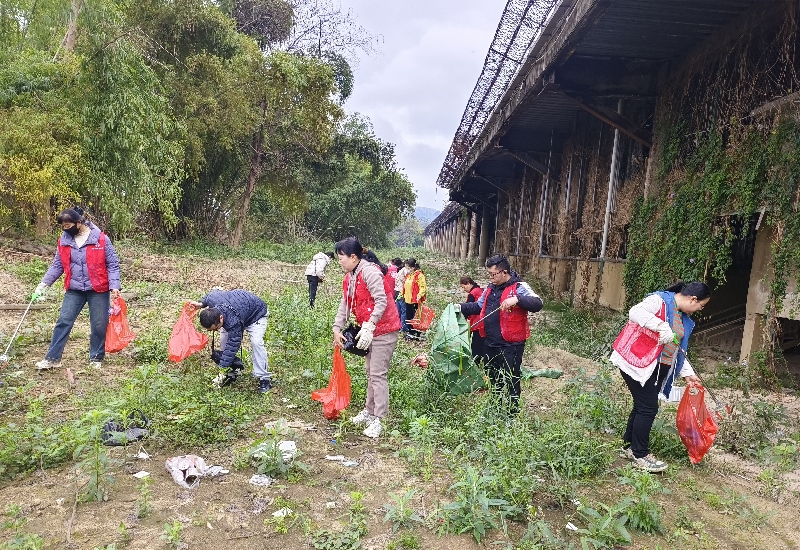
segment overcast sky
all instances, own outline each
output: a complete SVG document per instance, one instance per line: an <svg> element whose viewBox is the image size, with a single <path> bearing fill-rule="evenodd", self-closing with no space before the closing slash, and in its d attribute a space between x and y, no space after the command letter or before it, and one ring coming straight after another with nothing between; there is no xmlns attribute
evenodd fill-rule
<svg viewBox="0 0 800 550"><path fill-rule="evenodd" d="M366 30L379 37L379 52L371 56L362 55L355 71L354 92L345 105L347 110L362 113L371 119L378 137L395 144L399 166L404 168L417 193L417 205L441 209L447 200L447 191L436 186L436 180L470 95L481 70L505 4L505 0L393 0L341 0L342 9L351 11Z"/></svg>

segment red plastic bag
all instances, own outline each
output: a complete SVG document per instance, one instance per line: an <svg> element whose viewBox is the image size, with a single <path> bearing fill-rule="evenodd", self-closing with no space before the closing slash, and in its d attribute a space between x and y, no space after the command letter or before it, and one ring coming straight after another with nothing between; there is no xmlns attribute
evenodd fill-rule
<svg viewBox="0 0 800 550"><path fill-rule="evenodd" d="M345 409L349 405L351 397L351 380L349 375L346 370L344 359L338 346L334 348L333 366L329 381L328 387L311 392L311 399L323 403L323 413L326 418L330 420L338 418L341 411Z"/></svg>
<svg viewBox="0 0 800 550"><path fill-rule="evenodd" d="M180 316L173 329L169 342L168 348L170 361L179 362L196 352L204 348L208 342L208 337L196 329L193 319L197 314L197 310L187 302L184 306Z"/></svg>
<svg viewBox="0 0 800 550"><path fill-rule="evenodd" d="M122 296L118 296L112 302L112 306L107 329L105 344L105 351L111 353L115 353L120 351L126 347L136 336L131 330L127 320L127 304Z"/></svg>
<svg viewBox="0 0 800 550"><path fill-rule="evenodd" d="M679 435L688 452L692 464L698 464L712 445L718 430L717 424L705 403L705 389L698 384L693 387L689 387L685 390L678 408L676 423Z"/></svg>

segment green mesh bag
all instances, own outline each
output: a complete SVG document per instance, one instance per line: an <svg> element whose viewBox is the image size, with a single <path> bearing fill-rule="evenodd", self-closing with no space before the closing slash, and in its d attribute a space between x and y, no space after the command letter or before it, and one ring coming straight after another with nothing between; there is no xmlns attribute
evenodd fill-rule
<svg viewBox="0 0 800 550"><path fill-rule="evenodd" d="M471 355L469 323L460 313L456 311L453 304L449 304L443 311L435 328L429 360L429 374L433 383L451 396L469 393L486 388L483 371L481 367L475 364Z"/></svg>

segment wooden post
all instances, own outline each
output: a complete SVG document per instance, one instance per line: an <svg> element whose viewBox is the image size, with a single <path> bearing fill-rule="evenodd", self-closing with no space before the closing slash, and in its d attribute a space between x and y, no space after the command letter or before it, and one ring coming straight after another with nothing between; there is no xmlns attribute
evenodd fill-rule
<svg viewBox="0 0 800 550"><path fill-rule="evenodd" d="M484 265L488 254L489 240L489 231L490 225L488 221L490 212L488 207L484 205L482 217L481 221L480 240L478 258L479 267Z"/></svg>
<svg viewBox="0 0 800 550"><path fill-rule="evenodd" d="M467 259L471 259L477 256L478 251L477 240L477 224L478 216L476 212L472 212L471 218L468 251Z"/></svg>

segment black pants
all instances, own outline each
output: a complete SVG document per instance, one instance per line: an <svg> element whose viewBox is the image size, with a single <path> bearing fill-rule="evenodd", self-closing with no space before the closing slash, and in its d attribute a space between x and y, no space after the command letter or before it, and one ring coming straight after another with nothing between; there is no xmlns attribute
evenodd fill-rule
<svg viewBox="0 0 800 550"><path fill-rule="evenodd" d="M514 414L518 413L521 390L521 366L524 349L524 342L516 344L511 344L500 347L495 347L487 345L484 348L486 367L493 391L504 398L507 393L509 400L509 413Z"/></svg>
<svg viewBox="0 0 800 550"><path fill-rule="evenodd" d="M485 354L485 338L480 335L479 331L475 330L476 331L471 332L471 349L473 358L476 363L486 363Z"/></svg>
<svg viewBox="0 0 800 550"><path fill-rule="evenodd" d="M628 387L633 399L633 406L629 416L626 429L623 438L623 446L630 447L635 458L641 458L650 454L649 445L649 438L653 423L659 408L658 394L662 385L668 374L670 366L661 364L653 373L643 386L624 372L620 372Z"/></svg>
<svg viewBox="0 0 800 550"><path fill-rule="evenodd" d="M407 323L415 318L418 308L418 304L411 304L406 302L405 306L406 310L405 317ZM408 332L411 336L418 337L421 335L421 332L411 327L411 325L408 325Z"/></svg>
<svg viewBox="0 0 800 550"><path fill-rule="evenodd" d="M311 275L307 275L307 278L309 286L309 295L310 307L314 307L315 300L320 279L319 277Z"/></svg>

